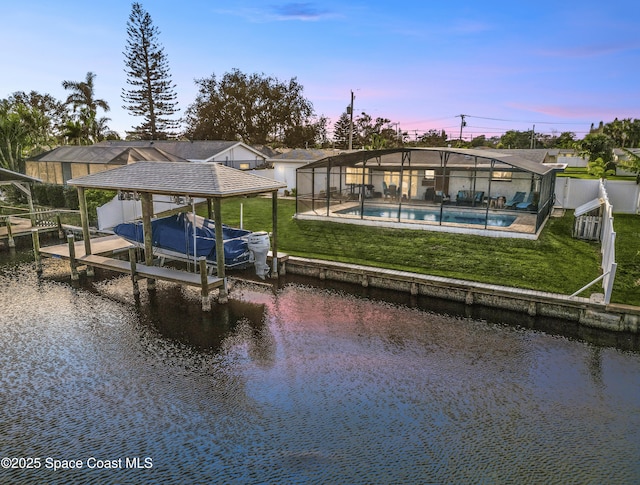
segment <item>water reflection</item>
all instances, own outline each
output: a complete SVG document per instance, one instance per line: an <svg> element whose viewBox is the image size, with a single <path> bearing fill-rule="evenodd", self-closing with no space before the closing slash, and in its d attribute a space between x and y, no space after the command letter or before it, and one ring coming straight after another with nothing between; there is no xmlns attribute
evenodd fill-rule
<svg viewBox="0 0 640 485"><path fill-rule="evenodd" d="M438 312L421 299L369 290L355 296L348 288L320 289L305 281L283 280L280 288L239 281L231 291L229 305L215 305L211 314L201 313L198 291L162 283L150 294L141 282L141 298L133 298L130 279L100 272L72 287L65 263L47 260L42 278L36 277L33 263L9 263L0 268L0 389L0 451L7 456L52 456L62 459L152 457L153 469L63 471L0 469L0 483L124 483L595 483L638 483L640 468L640 353L537 330L538 321L509 322L509 314L494 314L493 320L468 316L466 309L438 302Z"/></svg>

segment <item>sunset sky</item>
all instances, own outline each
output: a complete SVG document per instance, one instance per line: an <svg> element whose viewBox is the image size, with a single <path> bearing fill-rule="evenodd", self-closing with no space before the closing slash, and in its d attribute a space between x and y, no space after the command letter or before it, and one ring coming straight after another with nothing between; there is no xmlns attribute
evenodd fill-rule
<svg viewBox="0 0 640 485"><path fill-rule="evenodd" d="M197 90L193 79L223 75L235 68L245 73L261 73L284 81L295 77L304 88L304 96L313 104L316 114L330 118L330 129L349 103L351 89L355 94L355 112L389 119L412 137L429 129L445 129L451 138L459 137L461 113L467 116L463 137L499 135L510 128L548 133L572 131L581 139L593 123L621 118L640 118L640 36L638 32L640 2L623 0L601 1L463 1L452 2L416 1L396 2L367 0L298 2L157 0L141 2L160 32L159 39L167 56L181 111L194 101ZM121 90L127 87L124 65L127 20L131 10L130 1L112 0L107 2L24 0L1 5L0 99L16 91L37 91L64 100L68 93L60 86L63 80L83 81L88 71L96 72L95 95L111 105L109 126L122 134L140 121L122 108Z"/></svg>

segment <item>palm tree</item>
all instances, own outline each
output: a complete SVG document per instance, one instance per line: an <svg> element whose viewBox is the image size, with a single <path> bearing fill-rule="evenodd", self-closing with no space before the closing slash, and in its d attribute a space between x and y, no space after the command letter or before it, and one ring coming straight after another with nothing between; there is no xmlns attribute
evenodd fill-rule
<svg viewBox="0 0 640 485"><path fill-rule="evenodd" d="M73 106L74 112L79 111L79 120L84 126L84 130L88 137L95 141L100 137L100 129L107 128L96 123L97 117L97 109L100 108L108 112L110 108L106 101L94 98L94 85L93 81L97 75L88 71L85 81L78 82L72 81L63 81L62 85L64 89L71 91L65 103Z"/></svg>

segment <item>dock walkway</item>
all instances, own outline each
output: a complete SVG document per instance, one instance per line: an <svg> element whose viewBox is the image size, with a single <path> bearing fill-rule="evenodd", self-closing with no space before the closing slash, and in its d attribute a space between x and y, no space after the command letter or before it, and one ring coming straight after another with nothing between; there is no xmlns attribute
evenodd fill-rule
<svg viewBox="0 0 640 485"><path fill-rule="evenodd" d="M145 278L152 280L161 280L191 286L200 287L202 291L203 303L203 309L208 309L208 297L210 290L225 286L225 279L198 273L192 273L177 269L157 266L149 266L138 262L110 257L120 253L127 252L131 254L130 250L134 247L131 243L118 236L112 235L91 239L91 254L87 255L85 249L84 241L77 241L73 243L75 257L71 257L69 244L64 244L42 247L39 251L42 256L67 260L71 262L72 279L76 266L83 265L90 267L96 267L122 273L130 274L135 285L138 279Z"/></svg>

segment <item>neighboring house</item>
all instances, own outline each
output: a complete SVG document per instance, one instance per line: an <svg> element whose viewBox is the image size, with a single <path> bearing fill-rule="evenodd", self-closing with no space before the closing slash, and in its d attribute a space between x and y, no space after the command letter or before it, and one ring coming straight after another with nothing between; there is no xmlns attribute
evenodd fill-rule
<svg viewBox="0 0 640 485"><path fill-rule="evenodd" d="M69 179L100 172L140 161L166 161L185 162L187 161L155 147L140 147L104 146L92 145L90 146L62 146L26 160L25 166L27 175L38 178L45 183L61 185L65 185Z"/></svg>
<svg viewBox="0 0 640 485"><path fill-rule="evenodd" d="M194 162L217 162L227 166L241 170L251 170L266 167L267 154L242 142L232 141L182 141L164 140L140 141L107 141L101 142L96 146L123 147L155 147L186 160Z"/></svg>
<svg viewBox="0 0 640 485"><path fill-rule="evenodd" d="M273 166L273 178L278 181L288 184L286 190L290 191L296 188L296 170L300 167L312 162L331 156L346 152L344 150L324 149L293 149L289 151L267 159L268 163Z"/></svg>

